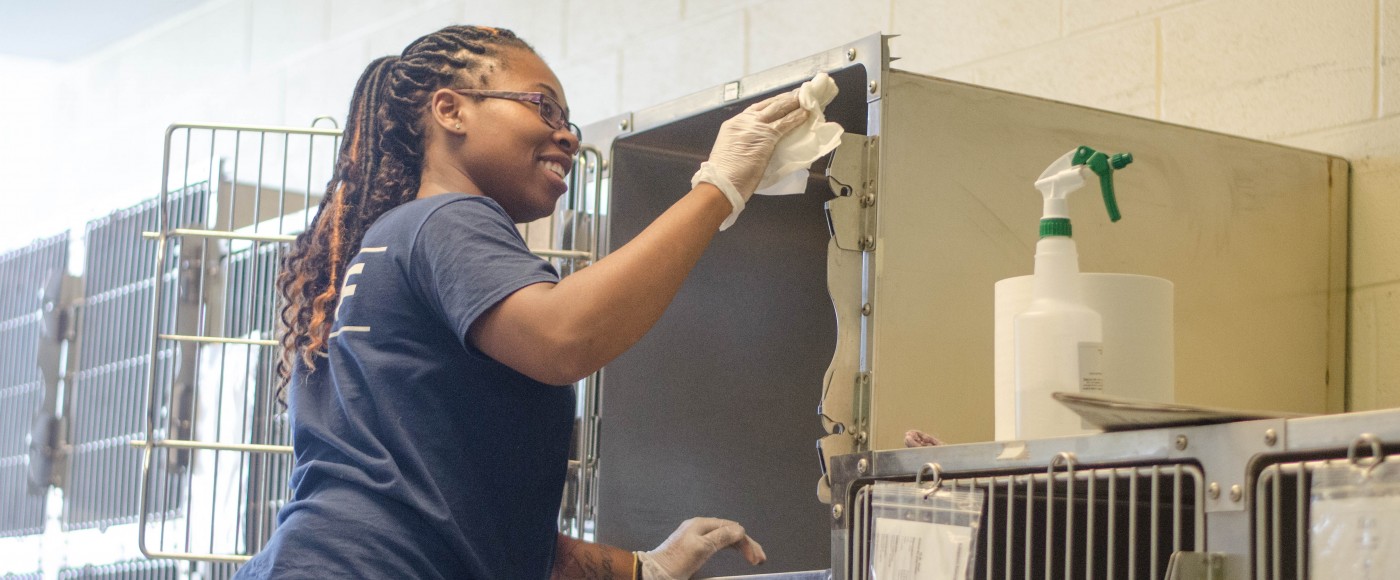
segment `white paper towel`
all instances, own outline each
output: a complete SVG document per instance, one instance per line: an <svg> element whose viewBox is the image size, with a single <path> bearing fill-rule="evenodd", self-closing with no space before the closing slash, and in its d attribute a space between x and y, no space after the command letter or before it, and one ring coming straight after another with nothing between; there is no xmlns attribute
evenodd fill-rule
<svg viewBox="0 0 1400 580"><path fill-rule="evenodd" d="M833 150L839 143L844 130L838 123L826 121L823 110L837 95L838 89L834 81L825 73L819 73L798 88L799 105L809 113L805 121L782 138L776 145L773 155L757 188L755 195L784 195L801 193L805 191L808 174L807 168L817 159Z"/></svg>

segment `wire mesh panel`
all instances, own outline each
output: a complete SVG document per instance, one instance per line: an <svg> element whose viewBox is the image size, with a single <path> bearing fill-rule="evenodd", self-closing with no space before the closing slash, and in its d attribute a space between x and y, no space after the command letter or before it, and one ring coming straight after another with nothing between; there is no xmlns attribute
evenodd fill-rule
<svg viewBox="0 0 1400 580"><path fill-rule="evenodd" d="M68 236L64 234L35 242L26 247L0 254L0 538L41 533L45 511L44 485L35 490L30 477L30 433L35 413L41 410L45 394L45 381L39 362L44 312L44 295L52 281L65 275L67 266Z"/></svg>
<svg viewBox="0 0 1400 580"><path fill-rule="evenodd" d="M569 190L548 225L550 236L542 242L531 240L537 254L550 258L561 276L566 276L589 265L600 256L602 245L607 236L605 170L605 161L600 150L585 146L580 152L569 175ZM577 400L576 419L568 474L560 514L560 530L576 538L593 540L596 517L599 416L601 404L599 385L600 371L580 382L576 387Z"/></svg>
<svg viewBox="0 0 1400 580"><path fill-rule="evenodd" d="M1309 578L1309 560L1312 498L1314 485L1314 473L1320 470L1355 465L1357 461L1347 458L1345 453L1339 453L1336 458L1274 463L1263 468L1255 482L1253 561L1256 580L1299 580ZM1384 462L1400 461L1400 455L1378 456Z"/></svg>
<svg viewBox="0 0 1400 580"><path fill-rule="evenodd" d="M986 494L981 527L977 541L974 578L993 580L1029 579L1144 580L1164 578L1171 553L1205 549L1203 479L1201 469L1187 463L1144 466L1087 468L1012 475L942 477L937 484L951 492L980 489ZM872 525L869 485L857 491L852 522L848 578L869 579Z"/></svg>
<svg viewBox="0 0 1400 580"><path fill-rule="evenodd" d="M310 224L332 171L340 140L339 130L211 125L173 125L166 134L166 190L179 190L202 178L217 185L212 221L199 227L187 227L171 217L147 234L164 255L179 257L178 285L162 286L161 303L146 331L153 360L164 360L165 353L181 362L167 371L150 375L147 439L138 442L151 467L140 479L146 519L140 529L142 550L147 556L221 562L227 571L261 549L275 529L277 512L286 501L292 462L287 414L279 398L276 275L295 235ZM522 227L522 233L540 256L550 259L564 275L591 263L605 234L599 218L603 164L600 152L591 149L580 156L571 175L570 192L554 217ZM576 476L560 515L564 528L582 533L592 512L586 476ZM581 417L596 416L595 378L582 382ZM595 439L580 434L579 452L584 454ZM172 205L166 214L179 214Z"/></svg>
<svg viewBox="0 0 1400 580"><path fill-rule="evenodd" d="M148 384L150 405L147 438L140 443L151 465L179 465L183 468L162 473L153 467L139 478L150 519L140 528L142 549L148 556L226 562L210 568L210 574L227 573L261 547L273 533L277 511L285 501L292 460L286 412L278 397L275 282L279 264L294 236L306 227L323 197L339 145L339 130L213 125L173 125L166 134L166 190L174 191L200 178L219 183L212 221L191 228L169 218L147 234L162 252L180 255L182 283L174 289L174 307L155 311L155 333L146 335L154 359L168 348L180 352L184 364L176 374L152 375ZM166 216L176 216L174 197L167 197ZM171 413L177 420L162 420L162 413Z"/></svg>
<svg viewBox="0 0 1400 580"><path fill-rule="evenodd" d="M78 332L78 364L72 381L70 474L66 485L63 521L66 530L91 528L135 521L139 515L137 491L142 458L128 446L131 441L143 438L148 404L145 386L150 373L168 377L176 371L177 353L173 348L162 349L152 366L148 340L153 300L163 287L161 308L173 308L179 265L179 253L165 255L157 264L155 247L142 238L142 232L155 229L159 219L160 205L153 200L90 222L86 228L85 297ZM205 223L209 206L209 188L199 183L174 194L174 219L182 223ZM167 418L168 400L150 406L157 419ZM177 490L166 487L153 492L175 496ZM170 467L163 463L153 467L164 472Z"/></svg>
<svg viewBox="0 0 1400 580"><path fill-rule="evenodd" d="M88 566L60 569L58 576L59 580L182 580L181 568L172 562L155 562L142 560L93 566Z"/></svg>

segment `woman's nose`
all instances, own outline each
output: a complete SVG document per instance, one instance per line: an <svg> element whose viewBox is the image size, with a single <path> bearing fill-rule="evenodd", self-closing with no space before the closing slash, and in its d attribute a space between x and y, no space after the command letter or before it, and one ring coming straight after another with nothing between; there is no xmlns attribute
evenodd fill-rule
<svg viewBox="0 0 1400 580"><path fill-rule="evenodd" d="M570 123L565 130L557 132L557 143L568 155L575 155L581 147L581 133L575 124Z"/></svg>

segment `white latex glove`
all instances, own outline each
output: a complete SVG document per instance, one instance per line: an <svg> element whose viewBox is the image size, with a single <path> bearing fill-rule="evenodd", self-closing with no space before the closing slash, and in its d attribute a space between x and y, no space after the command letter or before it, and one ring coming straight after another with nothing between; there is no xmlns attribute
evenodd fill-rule
<svg viewBox="0 0 1400 580"><path fill-rule="evenodd" d="M807 111L799 107L798 91L794 90L756 103L722 124L708 161L704 162L692 179L692 187L702 182L711 183L723 192L734 208L731 214L721 226L721 230L727 229L735 220L763 177L776 144L782 136L802 123L807 117Z"/></svg>
<svg viewBox="0 0 1400 580"><path fill-rule="evenodd" d="M766 556L761 546L748 536L741 525L732 521L714 518L693 518L686 521L657 548L649 552L637 552L643 567L642 577L647 580L688 580L719 550L730 547L740 551L749 563L756 565L766 561Z"/></svg>

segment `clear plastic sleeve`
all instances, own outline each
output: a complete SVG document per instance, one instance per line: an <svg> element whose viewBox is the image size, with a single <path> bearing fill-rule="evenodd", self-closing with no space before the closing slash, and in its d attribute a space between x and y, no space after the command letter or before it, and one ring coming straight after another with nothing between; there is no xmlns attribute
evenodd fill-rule
<svg viewBox="0 0 1400 580"><path fill-rule="evenodd" d="M981 522L985 495L982 489L950 490L941 488L935 479L935 483L876 483L871 488L871 515L873 523L870 574L871 580L970 580L974 572L973 565Z"/></svg>

